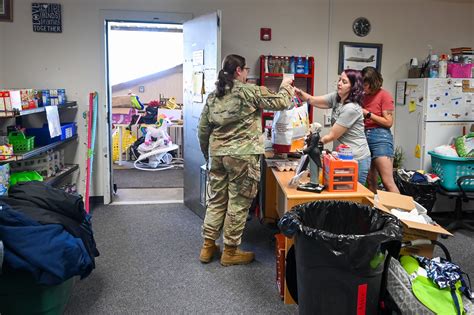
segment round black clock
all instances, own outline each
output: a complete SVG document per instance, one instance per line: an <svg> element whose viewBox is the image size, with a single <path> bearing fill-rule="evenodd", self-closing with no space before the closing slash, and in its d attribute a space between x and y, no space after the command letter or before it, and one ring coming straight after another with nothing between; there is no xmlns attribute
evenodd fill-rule
<svg viewBox="0 0 474 315"><path fill-rule="evenodd" d="M363 37L369 34L369 33L371 29L371 25L368 19L364 17L360 17L356 19L355 19L352 26L354 33L358 36Z"/></svg>

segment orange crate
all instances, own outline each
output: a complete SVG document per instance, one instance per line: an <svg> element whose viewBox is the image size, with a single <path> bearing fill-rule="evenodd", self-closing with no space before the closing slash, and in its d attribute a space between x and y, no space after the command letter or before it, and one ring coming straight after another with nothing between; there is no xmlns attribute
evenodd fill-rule
<svg viewBox="0 0 474 315"><path fill-rule="evenodd" d="M276 243L275 248L276 254L276 282L277 286L281 299L283 299L284 295L285 272L285 236L280 233L275 234Z"/></svg>
<svg viewBox="0 0 474 315"><path fill-rule="evenodd" d="M358 172L358 162L355 160L344 160L336 158L329 154L325 154L323 159L324 167L324 184L328 192L351 192L357 190Z"/></svg>

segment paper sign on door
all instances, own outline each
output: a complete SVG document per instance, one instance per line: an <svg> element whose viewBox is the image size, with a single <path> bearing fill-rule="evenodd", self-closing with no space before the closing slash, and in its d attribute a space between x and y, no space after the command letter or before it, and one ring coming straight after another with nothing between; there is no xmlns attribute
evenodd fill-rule
<svg viewBox="0 0 474 315"><path fill-rule="evenodd" d="M409 112L410 113L414 112L416 109L416 104L415 100L410 100L408 108Z"/></svg>
<svg viewBox="0 0 474 315"><path fill-rule="evenodd" d="M415 153L414 151L415 157L419 159L421 156L421 147L418 143L415 148Z"/></svg>

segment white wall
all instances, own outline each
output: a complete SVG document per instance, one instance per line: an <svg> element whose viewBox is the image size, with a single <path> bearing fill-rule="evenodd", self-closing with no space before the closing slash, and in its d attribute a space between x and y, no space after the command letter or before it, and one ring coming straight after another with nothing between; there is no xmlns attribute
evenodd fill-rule
<svg viewBox="0 0 474 315"><path fill-rule="evenodd" d="M83 167L85 158L85 124L81 114L87 107L88 92L100 89L103 78L101 49L100 45L103 28L100 17L100 9L115 10L154 11L192 13L196 16L218 9L222 10L222 54L235 53L245 55L249 64L254 64L253 75L257 74L257 59L260 54L289 55L308 54L314 56L316 61L316 73L315 92L321 94L333 89L337 75L339 41L383 43L382 71L387 89L393 92L396 79L407 76L406 63L412 57L422 58L428 54L427 45L431 43L436 53L447 52L450 47L463 46L474 46L474 2L469 0L251 0L56 0L63 5L63 34L33 33L31 18L31 1L15 0L14 23L0 23L0 86L66 88L69 98L77 100L80 106L78 120L80 137L77 161ZM104 135L99 132L97 162L92 195L102 195L104 185L102 175L104 167ZM359 16L366 16L372 23L372 32L365 38L357 38L352 32L352 21ZM272 27L272 42L259 42L259 27ZM104 123L105 107L105 91L99 91L101 96L99 124ZM321 116L316 114L316 120L321 121Z"/></svg>

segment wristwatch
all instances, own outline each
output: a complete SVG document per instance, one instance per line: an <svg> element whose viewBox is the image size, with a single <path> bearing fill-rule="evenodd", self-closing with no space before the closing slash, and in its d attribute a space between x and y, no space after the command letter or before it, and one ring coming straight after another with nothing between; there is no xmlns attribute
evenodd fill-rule
<svg viewBox="0 0 474 315"><path fill-rule="evenodd" d="M371 117L372 113L370 112L368 112L365 116L366 119L369 119Z"/></svg>

